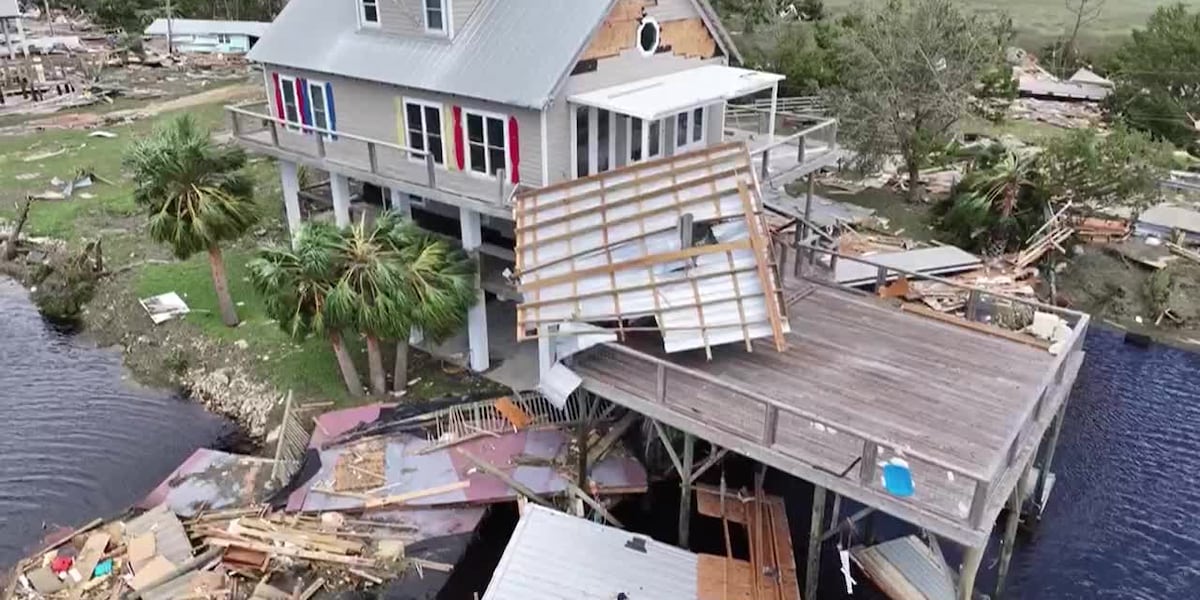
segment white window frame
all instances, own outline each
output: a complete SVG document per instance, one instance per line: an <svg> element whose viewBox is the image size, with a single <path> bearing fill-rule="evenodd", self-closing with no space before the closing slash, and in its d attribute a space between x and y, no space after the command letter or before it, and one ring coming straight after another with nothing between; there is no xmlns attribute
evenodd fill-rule
<svg viewBox="0 0 1200 600"><path fill-rule="evenodd" d="M359 25L364 28L381 28L381 23L380 5L383 0L356 0ZM375 20L371 21L366 18L366 9L367 4L375 7Z"/></svg>
<svg viewBox="0 0 1200 600"><path fill-rule="evenodd" d="M501 121L503 128L504 165L505 177L511 177L512 170L511 159L511 148L509 148L509 129L508 116L488 111L468 109L464 108L462 116L464 163L465 171L473 176L494 180L496 179L489 162L487 118L493 118ZM478 116L483 119L483 134L485 169L483 173L472 168L471 143L469 124L471 115Z"/></svg>
<svg viewBox="0 0 1200 600"><path fill-rule="evenodd" d="M652 56L657 53L662 41L662 28L658 21L652 16L646 16L640 21L635 29L635 37L634 44L642 56ZM648 51L642 47L641 40L642 29L647 26L654 27L656 34L655 43L653 47Z"/></svg>
<svg viewBox="0 0 1200 600"><path fill-rule="evenodd" d="M309 110L312 114L313 120L311 127L322 129L329 131L334 131L330 118L329 105L330 107L330 97L329 88L324 81L312 80L307 80L309 103ZM323 104L324 123L317 123L317 114L311 105L314 87L318 87ZM331 134L320 133L321 136L328 140L332 138Z"/></svg>
<svg viewBox="0 0 1200 600"><path fill-rule="evenodd" d="M648 120L630 116L626 120L626 156L627 164L635 164L663 157L666 137L662 133L666 126L666 119ZM642 157L634 160L633 153L633 143L634 135L632 126L635 121L641 122L643 130L649 130L654 123L659 124L658 147L658 152L652 155L648 153L650 136L648 131L644 137L639 135L639 145L643 140L647 142L642 150Z"/></svg>
<svg viewBox="0 0 1200 600"><path fill-rule="evenodd" d="M281 98L280 103L283 113L278 117L287 123L287 129L293 131L302 131L303 118L299 108L299 98L296 91L296 77L284 75L280 74L279 79L280 92ZM288 117L288 103L286 97L287 95L285 90L290 90L293 98L293 103L296 115L296 120L293 120Z"/></svg>
<svg viewBox="0 0 1200 600"><path fill-rule="evenodd" d="M429 8L428 4L430 0L420 0L421 4L422 22L426 34L450 37L452 34L452 17L450 0L432 0L440 3L443 25L442 29L435 29L430 27L428 18L429 12Z"/></svg>
<svg viewBox="0 0 1200 600"><path fill-rule="evenodd" d="M421 107L421 116L423 131L423 146L426 152L429 152L429 130L428 125L425 121L426 117L425 108L432 108L438 111L439 118L438 137L441 142L441 149L442 163L435 162L435 166L445 168L448 161L446 139L444 126L446 117L444 106L440 103L414 98L405 97L402 102L405 131L407 136L406 143L409 148L413 148L411 141L412 132L408 120L408 109L409 105ZM417 162L425 163L425 156L417 157L410 152L408 153L409 159Z"/></svg>
<svg viewBox="0 0 1200 600"><path fill-rule="evenodd" d="M676 155L682 151L690 151L704 147L707 141L707 132L709 115L708 106L695 107L676 114L674 123L673 132L675 143L674 147ZM682 143L679 137L679 119L682 115L687 117L687 122ZM694 131L694 115L698 110L701 115L701 128L698 137Z"/></svg>
<svg viewBox="0 0 1200 600"><path fill-rule="evenodd" d="M217 33L216 36L218 44L225 44L227 45L232 43L232 38L231 34L223 33Z"/></svg>

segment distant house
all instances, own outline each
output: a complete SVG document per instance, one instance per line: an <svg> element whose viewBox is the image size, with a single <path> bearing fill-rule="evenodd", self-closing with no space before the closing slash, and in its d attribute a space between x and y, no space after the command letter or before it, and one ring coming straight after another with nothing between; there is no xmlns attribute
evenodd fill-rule
<svg viewBox="0 0 1200 600"><path fill-rule="evenodd" d="M0 31L3 35L6 50L10 58L16 57L16 47L13 43L20 43L24 38L24 33L22 21L22 14L17 0L0 0Z"/></svg>
<svg viewBox="0 0 1200 600"><path fill-rule="evenodd" d="M229 21L186 19L170 19L168 28L168 19L158 18L144 32L153 42L161 45L165 51L169 31L174 51L186 53L220 53L241 54L250 50L265 33L271 23L248 21Z"/></svg>

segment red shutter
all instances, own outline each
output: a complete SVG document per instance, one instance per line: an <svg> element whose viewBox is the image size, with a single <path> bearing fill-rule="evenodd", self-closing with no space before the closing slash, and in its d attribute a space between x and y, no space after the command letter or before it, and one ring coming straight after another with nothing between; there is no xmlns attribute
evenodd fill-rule
<svg viewBox="0 0 1200 600"><path fill-rule="evenodd" d="M462 107L455 105L452 110L453 116L453 125L454 129L453 133L455 145L455 159L459 170L465 170L465 148L462 118Z"/></svg>
<svg viewBox="0 0 1200 600"><path fill-rule="evenodd" d="M274 72L272 75L274 90L276 114L275 116L280 119L285 119L284 113L283 100L281 89L280 76L278 72Z"/></svg>
<svg viewBox="0 0 1200 600"><path fill-rule="evenodd" d="M304 91L305 85L305 80L300 78L294 79L294 85L296 94L298 119L303 124L309 124L305 116L307 113L307 108ZM303 129L304 133L312 133L307 129Z"/></svg>
<svg viewBox="0 0 1200 600"><path fill-rule="evenodd" d="M508 124L508 145L511 167L511 183L518 184L520 180L519 171L520 156L519 145L519 136L518 123L515 117L510 116Z"/></svg>

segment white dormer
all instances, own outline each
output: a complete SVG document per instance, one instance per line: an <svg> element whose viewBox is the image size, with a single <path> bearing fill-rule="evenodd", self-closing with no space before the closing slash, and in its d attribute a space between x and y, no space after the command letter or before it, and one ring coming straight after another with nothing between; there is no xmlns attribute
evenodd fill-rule
<svg viewBox="0 0 1200 600"><path fill-rule="evenodd" d="M381 17L379 9L379 4L380 0L353 0L357 3L359 26L365 28L381 28Z"/></svg>
<svg viewBox="0 0 1200 600"><path fill-rule="evenodd" d="M450 12L452 3L448 0L418 0L421 2L422 20L426 34L451 37L452 33L453 18Z"/></svg>

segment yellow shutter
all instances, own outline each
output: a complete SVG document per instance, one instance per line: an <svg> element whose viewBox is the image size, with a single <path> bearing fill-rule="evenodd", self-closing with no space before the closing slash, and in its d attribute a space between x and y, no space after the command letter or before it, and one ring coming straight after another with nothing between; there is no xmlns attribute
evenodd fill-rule
<svg viewBox="0 0 1200 600"><path fill-rule="evenodd" d="M404 108L404 99L398 97L395 101L396 105L397 123L396 127L397 133L397 143L401 146L407 148L406 123L406 116Z"/></svg>

